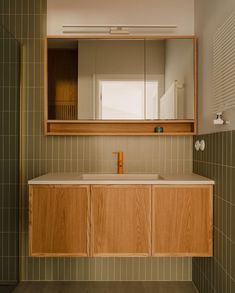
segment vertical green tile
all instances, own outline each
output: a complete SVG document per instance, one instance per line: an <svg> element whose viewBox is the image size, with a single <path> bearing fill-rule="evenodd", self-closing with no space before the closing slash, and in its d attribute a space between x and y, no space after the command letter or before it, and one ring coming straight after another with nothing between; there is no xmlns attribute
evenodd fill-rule
<svg viewBox="0 0 235 293"><path fill-rule="evenodd" d="M136 266L134 265L136 261L136 259L128 258L126 259L125 259L124 263L125 263L124 265L121 279L124 280L133 280L135 279L135 275L138 270L138 266Z"/></svg>
<svg viewBox="0 0 235 293"><path fill-rule="evenodd" d="M89 280L96 280L96 268L95 266L96 262L96 258L89 258L88 263L89 261Z"/></svg>
<svg viewBox="0 0 235 293"><path fill-rule="evenodd" d="M70 257L66 257L65 259L64 257L64 266L63 279L66 280L71 281L71 259Z"/></svg>
<svg viewBox="0 0 235 293"><path fill-rule="evenodd" d="M45 279L43 280L49 281L53 280L53 262L51 258L46 258L45 261Z"/></svg>
<svg viewBox="0 0 235 293"><path fill-rule="evenodd" d="M183 268L183 260L182 258L178 258L177 261L177 280L182 281L183 279L183 274L182 276Z"/></svg>
<svg viewBox="0 0 235 293"><path fill-rule="evenodd" d="M95 261L95 280L97 281L101 281L102 279L102 273L103 275L102 267L102 263L103 259L101 258L96 258Z"/></svg>
<svg viewBox="0 0 235 293"><path fill-rule="evenodd" d="M76 279L76 260L73 256L71 259L71 281L76 281L77 277Z"/></svg>
<svg viewBox="0 0 235 293"><path fill-rule="evenodd" d="M83 258L82 266L82 270L80 270L79 266L78 269L78 277L79 275L78 279L81 280L90 280L90 271L89 271L90 269L89 260L85 258Z"/></svg>
<svg viewBox="0 0 235 293"><path fill-rule="evenodd" d="M235 204L235 178L234 180L235 176L235 168L233 167L231 171L232 172L232 176L231 180L232 178L231 187L231 194L230 192L231 198L231 202L234 206Z"/></svg>
<svg viewBox="0 0 235 293"><path fill-rule="evenodd" d="M40 275L39 262L39 258L34 258L33 261L33 280L36 281L40 280Z"/></svg>
<svg viewBox="0 0 235 293"><path fill-rule="evenodd" d="M159 278L162 280L170 280L171 278L171 273L170 258L159 258L159 264L158 268L159 272ZM160 273L162 272L163 274Z"/></svg>
<svg viewBox="0 0 235 293"><path fill-rule="evenodd" d="M231 237L231 239L234 243L235 241L235 224L234 226L235 220L235 206L233 205L231 205L231 208L230 221Z"/></svg>
<svg viewBox="0 0 235 293"><path fill-rule="evenodd" d="M126 275L127 267L127 262L125 258L120 258L120 280L124 280L125 282L126 278L127 274Z"/></svg>
<svg viewBox="0 0 235 293"><path fill-rule="evenodd" d="M231 279L230 280L230 292L235 292L235 281Z"/></svg>
<svg viewBox="0 0 235 293"><path fill-rule="evenodd" d="M140 258L134 258L132 259L132 263L133 279L135 281L137 281L142 279L140 273Z"/></svg>
<svg viewBox="0 0 235 293"><path fill-rule="evenodd" d="M146 280L149 281L153 280L152 279L152 258L149 257L149 258L144 259L146 260L145 265L145 269L146 267L145 272Z"/></svg>
<svg viewBox="0 0 235 293"><path fill-rule="evenodd" d="M226 133L226 149L225 153L226 157L226 164L227 166L231 166L232 164L232 133L233 132L229 131L227 132Z"/></svg>
<svg viewBox="0 0 235 293"><path fill-rule="evenodd" d="M164 279L163 274L164 276L164 270L163 266L161 270L159 270L160 263L161 264L163 263L162 258L160 258L154 257L153 259L152 257L151 264L152 262L151 267L151 275L153 280L157 279L162 280Z"/></svg>
<svg viewBox="0 0 235 293"><path fill-rule="evenodd" d="M146 281L147 276L146 271L146 259L148 258L139 258L139 262L140 268L139 267L140 276L140 280Z"/></svg>
<svg viewBox="0 0 235 293"><path fill-rule="evenodd" d="M233 242L231 242L230 245L231 261L231 278L234 279L235 279L235 243Z"/></svg>
<svg viewBox="0 0 235 293"><path fill-rule="evenodd" d="M47 1L43 0L39 0L41 1L41 12L42 14L46 14L47 8Z"/></svg>
<svg viewBox="0 0 235 293"><path fill-rule="evenodd" d="M25 18L29 13L29 4L30 0L21 0L22 2L22 7L23 11L22 12Z"/></svg>
<svg viewBox="0 0 235 293"><path fill-rule="evenodd" d="M235 130L233 130L232 133L232 144L231 157L232 155L231 162L233 167L235 167L235 146L234 148L235 144Z"/></svg>
<svg viewBox="0 0 235 293"><path fill-rule="evenodd" d="M27 261L28 263L27 280L29 281L33 281L34 279L33 273L34 269L33 270L34 266L34 259L31 257L30 259L29 257Z"/></svg>
<svg viewBox="0 0 235 293"><path fill-rule="evenodd" d="M52 280L57 281L59 280L59 259L57 258L53 258L52 263Z"/></svg>
<svg viewBox="0 0 235 293"><path fill-rule="evenodd" d="M227 173L227 168L226 166L222 166L221 181L221 191L220 196L225 200L227 200L227 183L226 185L227 181L226 183Z"/></svg>
<svg viewBox="0 0 235 293"><path fill-rule="evenodd" d="M232 206L228 203L226 201L226 205L225 216L226 226L224 231L225 235L229 238L231 238L231 213L232 209L231 208Z"/></svg>
<svg viewBox="0 0 235 293"><path fill-rule="evenodd" d="M115 258L115 280L121 280L121 259L119 258Z"/></svg>

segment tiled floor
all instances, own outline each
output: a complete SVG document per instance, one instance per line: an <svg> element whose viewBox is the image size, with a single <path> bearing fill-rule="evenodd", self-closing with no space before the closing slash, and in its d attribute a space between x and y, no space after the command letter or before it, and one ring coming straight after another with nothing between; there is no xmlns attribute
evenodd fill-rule
<svg viewBox="0 0 235 293"><path fill-rule="evenodd" d="M192 282L23 282L18 285L18 287L12 292L17 293L76 293L138 293L198 293L194 286Z"/></svg>

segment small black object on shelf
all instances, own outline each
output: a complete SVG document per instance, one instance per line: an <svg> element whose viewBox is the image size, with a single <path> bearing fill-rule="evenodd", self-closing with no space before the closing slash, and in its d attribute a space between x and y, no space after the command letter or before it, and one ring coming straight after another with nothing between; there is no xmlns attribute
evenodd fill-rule
<svg viewBox="0 0 235 293"><path fill-rule="evenodd" d="M164 131L163 127L159 126L157 127L155 127L154 132L159 133L163 133Z"/></svg>

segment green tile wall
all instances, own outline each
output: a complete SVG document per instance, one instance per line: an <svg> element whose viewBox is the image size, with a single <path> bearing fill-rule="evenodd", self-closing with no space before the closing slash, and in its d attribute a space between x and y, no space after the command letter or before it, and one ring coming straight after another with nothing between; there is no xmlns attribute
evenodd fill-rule
<svg viewBox="0 0 235 293"><path fill-rule="evenodd" d="M28 205L27 180L48 172L66 171L89 172L115 172L116 160L111 152L122 149L125 153L125 172L158 172L172 174L180 174L192 171L192 137L186 137L64 137L44 137L43 132L43 53L44 37L46 33L46 0L0 0L0 19L22 43L24 55L23 62L23 119L22 167L21 233L20 250L21 256L20 260L21 280L191 280L191 258L61 258L32 258L28 256Z"/></svg>
<svg viewBox="0 0 235 293"><path fill-rule="evenodd" d="M20 56L19 45L15 38L0 24L0 284L15 283L19 280L19 192L19 117L20 91L19 82Z"/></svg>
<svg viewBox="0 0 235 293"><path fill-rule="evenodd" d="M214 197L214 257L204 259L197 258L193 259L193 280L198 288L200 293L231 293L235 292L235 131L229 131L216 133L195 137L194 141L204 139L206 143L206 148L204 152L198 151L194 151L193 158L193 168L194 172L215 180Z"/></svg>

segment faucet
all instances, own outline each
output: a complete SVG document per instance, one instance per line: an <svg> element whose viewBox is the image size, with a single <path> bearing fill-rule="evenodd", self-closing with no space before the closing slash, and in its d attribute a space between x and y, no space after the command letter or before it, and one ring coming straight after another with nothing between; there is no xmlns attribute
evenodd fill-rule
<svg viewBox="0 0 235 293"><path fill-rule="evenodd" d="M117 173L119 174L123 174L123 167L124 153L121 151L117 151L119 152L115 152L112 154L117 154Z"/></svg>

